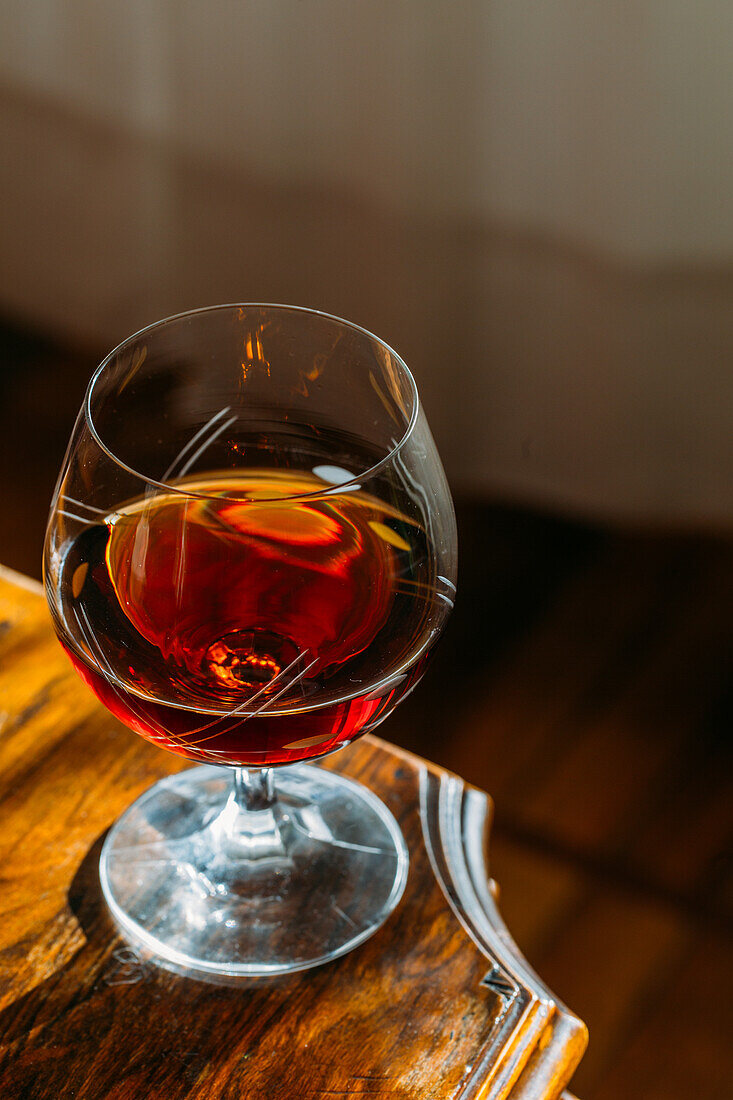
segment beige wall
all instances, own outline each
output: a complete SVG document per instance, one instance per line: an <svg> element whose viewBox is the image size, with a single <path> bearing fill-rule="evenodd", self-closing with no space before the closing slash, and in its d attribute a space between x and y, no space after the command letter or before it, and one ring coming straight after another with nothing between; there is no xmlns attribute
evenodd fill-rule
<svg viewBox="0 0 733 1100"><path fill-rule="evenodd" d="M9 154L0 167L0 245L5 256L0 308L108 345L163 313L220 300L290 300L342 313L374 328L402 350L415 369L450 475L457 485L617 516L733 521L733 133L733 6L725 0L612 0L588 2L329 0L135 0L122 5L106 0L6 0L0 8L0 141Z"/></svg>

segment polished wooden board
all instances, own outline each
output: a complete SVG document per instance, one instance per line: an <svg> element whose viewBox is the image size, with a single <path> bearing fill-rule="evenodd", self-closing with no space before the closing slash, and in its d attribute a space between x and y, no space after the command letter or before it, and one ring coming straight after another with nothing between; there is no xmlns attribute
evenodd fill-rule
<svg viewBox="0 0 733 1100"><path fill-rule="evenodd" d="M7 572L0 579L0 843L3 889L0 898L0 1096L24 1098L178 1098L371 1096L397 1098L549 1100L560 1095L585 1047L585 1029L538 982L506 935L489 889L482 833L489 826L490 802L482 792L415 756L370 737L324 763L375 788L397 817L411 852L411 868L404 900L385 926L368 942L338 962L291 978L247 983L233 990L176 977L135 954L114 931L100 894L97 865L102 838L115 817L153 781L187 764L137 738L109 716L75 676L54 637L39 587Z"/></svg>

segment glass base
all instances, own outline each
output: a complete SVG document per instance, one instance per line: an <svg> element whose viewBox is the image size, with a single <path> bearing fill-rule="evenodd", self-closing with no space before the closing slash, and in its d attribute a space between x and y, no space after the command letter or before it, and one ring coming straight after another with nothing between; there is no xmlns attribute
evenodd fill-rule
<svg viewBox="0 0 733 1100"><path fill-rule="evenodd" d="M275 801L264 808L243 811L233 791L233 774L230 769L201 766L162 780L145 792L116 822L105 840L100 861L101 884L108 907L126 939L157 963L182 974L210 981L233 982L243 978L287 973L313 967L345 954L376 932L401 899L410 862L403 837L392 814L372 792L353 781L312 765L293 765L275 770Z"/></svg>

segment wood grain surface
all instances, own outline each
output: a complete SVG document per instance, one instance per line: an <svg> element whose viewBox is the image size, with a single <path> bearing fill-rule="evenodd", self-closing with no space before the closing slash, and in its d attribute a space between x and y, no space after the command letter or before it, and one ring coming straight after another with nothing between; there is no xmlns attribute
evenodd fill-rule
<svg viewBox="0 0 733 1100"><path fill-rule="evenodd" d="M367 1095L392 1100L505 1097L546 1100L559 1096L582 1053L586 1034L577 1020L547 999L541 1003L544 1024L528 1042L531 1012L523 1010L498 1054L495 1039L505 1034L512 1007L496 978L502 971L468 937L430 867L419 800L420 777L428 775L436 789L464 790L459 781L420 759L369 737L325 763L375 788L398 818L412 855L406 897L387 923L371 940L341 960L305 974L225 988L176 977L137 955L115 932L101 897L97 865L103 836L116 816L152 782L186 763L147 744L110 717L75 676L54 637L39 587L5 571L0 577L0 782L2 883L0 937L0 1096L22 1100L136 1100L144 1098L312 1098Z"/></svg>

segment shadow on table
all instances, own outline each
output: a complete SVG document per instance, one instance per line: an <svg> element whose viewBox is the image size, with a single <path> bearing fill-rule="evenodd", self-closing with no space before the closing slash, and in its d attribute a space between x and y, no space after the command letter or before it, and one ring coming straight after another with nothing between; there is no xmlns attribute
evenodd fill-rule
<svg viewBox="0 0 733 1100"><path fill-rule="evenodd" d="M156 1094L156 1079L167 1096L187 1096L192 1086L225 1064L231 1072L231 1052L243 1063L251 1056L243 1042L245 1030L253 1042L306 981L311 983L311 997L323 979L315 972L259 983L253 981L235 989L206 984L169 973L144 960L120 938L107 911L99 880L99 861L106 832L91 846L74 876L66 898L86 940L66 964L0 1012L0 1095L25 1100L59 1100L63 1097L103 1097Z"/></svg>
<svg viewBox="0 0 733 1100"><path fill-rule="evenodd" d="M0 1034L5 1044L13 1043L50 1024L83 1000L100 976L100 969L109 954L110 942L115 935L103 901L98 872L99 858L107 832L105 831L88 850L73 879L67 894L68 904L85 935L85 943L66 964L28 992L24 994L0 1012Z"/></svg>

